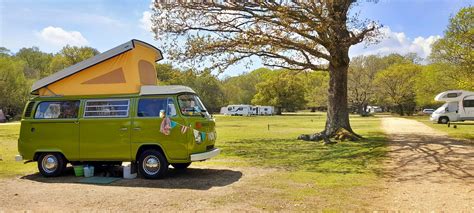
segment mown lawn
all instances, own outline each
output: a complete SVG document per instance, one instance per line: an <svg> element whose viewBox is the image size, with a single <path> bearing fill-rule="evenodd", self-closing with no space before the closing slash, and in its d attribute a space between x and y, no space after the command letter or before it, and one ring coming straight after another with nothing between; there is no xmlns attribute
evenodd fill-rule
<svg viewBox="0 0 474 213"><path fill-rule="evenodd" d="M351 117L353 128L365 137L362 141L354 142L343 142L333 145L323 145L319 142L304 142L295 139L300 133L310 133L322 130L324 126L325 116L321 114L316 115L259 117L216 117L218 136L217 146L222 148L222 154L213 160L198 164L207 165L219 165L231 167L256 167L277 170L258 179L247 187L259 189L267 188L267 192L259 194L253 205L263 207L267 210L282 210L266 201L274 199L274 203L290 202L296 205L301 204L301 208L294 207L298 210L307 210L313 203L326 204L326 206L311 206L328 210L335 206L340 206L336 209L357 208L366 204L370 206L370 196L381 189L381 181L380 176L383 171L382 162L388 150L385 141L385 136L380 127L380 119L375 117L362 118L357 116ZM224 202L239 202L248 198L248 196L236 193Z"/></svg>
<svg viewBox="0 0 474 213"><path fill-rule="evenodd" d="M447 124L440 124L434 123L429 120L429 116L414 116L408 118L414 119L423 123L439 131L445 132L450 136L454 138L472 140L474 141L474 121L456 122L451 123L450 127L447 126ZM456 128L452 128L455 126L456 124Z"/></svg>
<svg viewBox="0 0 474 213"><path fill-rule="evenodd" d="M0 125L0 159L1 157L0 164L0 178L17 176L18 175L23 175L30 174L36 172L36 163L24 164L19 162L15 162L14 156L18 154L17 147L17 143L20 126L17 122L16 124Z"/></svg>
<svg viewBox="0 0 474 213"><path fill-rule="evenodd" d="M356 132L364 136L363 140L356 142L342 142L332 145L324 145L320 142L304 142L295 139L300 133L312 133L323 129L326 115L320 114L303 115L256 117L242 117L216 116L217 132L218 140L216 146L222 149L221 155L209 161L194 164L195 166L218 167L224 167L235 170L242 168L250 168L265 171L263 175L256 178L247 186L248 190L244 193L238 190L223 200L215 200L214 203L229 203L248 202L257 207L261 207L266 210L281 210L280 204L287 202L295 203L295 210L306 210L313 205L324 203L326 205L317 207L331 210L335 206L340 206L336 210L369 205L371 201L369 197L376 191L380 190L382 186L380 176L383 171L382 162L388 150L385 141L385 137L380 127L380 119L376 117L363 118L356 116L351 117L352 126ZM20 125L0 125L0 154L3 159L0 163L0 178L25 175L37 172L35 163L25 164L14 162L14 156L17 152L16 144ZM249 201L249 196L256 197Z"/></svg>

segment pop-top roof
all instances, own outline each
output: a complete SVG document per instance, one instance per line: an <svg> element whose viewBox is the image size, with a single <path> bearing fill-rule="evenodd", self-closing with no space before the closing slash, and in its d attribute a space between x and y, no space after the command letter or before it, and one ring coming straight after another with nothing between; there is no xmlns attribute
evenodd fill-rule
<svg viewBox="0 0 474 213"><path fill-rule="evenodd" d="M141 86L140 96L141 95L167 95L183 93L194 93L195 95L195 91L189 87L180 85L176 85L158 86L150 86L146 85L148 86Z"/></svg>
<svg viewBox="0 0 474 213"><path fill-rule="evenodd" d="M152 45L145 42L138 40L134 39L107 51L90 58L59 71L49 76L39 80L33 84L31 91L33 93L39 89L65 78L81 71L102 62L106 60L135 48L137 43L155 50L157 54L155 61L158 61L164 58L163 57L161 51Z"/></svg>

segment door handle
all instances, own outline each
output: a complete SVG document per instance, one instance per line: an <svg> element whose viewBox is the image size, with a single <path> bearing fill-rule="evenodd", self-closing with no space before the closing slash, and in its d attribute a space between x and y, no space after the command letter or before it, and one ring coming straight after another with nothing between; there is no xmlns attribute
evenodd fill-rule
<svg viewBox="0 0 474 213"><path fill-rule="evenodd" d="M120 128L120 131L127 131L129 129L126 127L122 127L124 128Z"/></svg>
<svg viewBox="0 0 474 213"><path fill-rule="evenodd" d="M137 127L133 128L133 130L140 131L142 129L140 127Z"/></svg>

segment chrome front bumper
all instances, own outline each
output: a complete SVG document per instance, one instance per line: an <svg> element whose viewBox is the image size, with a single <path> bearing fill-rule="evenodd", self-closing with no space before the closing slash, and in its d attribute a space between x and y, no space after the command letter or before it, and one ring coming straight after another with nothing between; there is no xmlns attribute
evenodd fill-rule
<svg viewBox="0 0 474 213"><path fill-rule="evenodd" d="M203 153L191 154L190 157L191 161L203 161L209 159L218 155L219 153L220 155L220 149L216 148L210 151L204 152Z"/></svg>

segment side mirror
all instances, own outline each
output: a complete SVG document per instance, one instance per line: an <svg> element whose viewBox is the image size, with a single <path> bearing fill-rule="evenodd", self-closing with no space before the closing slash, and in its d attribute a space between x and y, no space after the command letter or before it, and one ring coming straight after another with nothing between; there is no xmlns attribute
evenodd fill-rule
<svg viewBox="0 0 474 213"><path fill-rule="evenodd" d="M449 108L447 106L445 109L445 112L449 112Z"/></svg>

